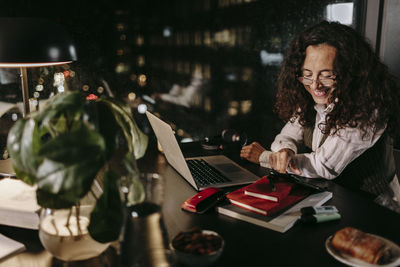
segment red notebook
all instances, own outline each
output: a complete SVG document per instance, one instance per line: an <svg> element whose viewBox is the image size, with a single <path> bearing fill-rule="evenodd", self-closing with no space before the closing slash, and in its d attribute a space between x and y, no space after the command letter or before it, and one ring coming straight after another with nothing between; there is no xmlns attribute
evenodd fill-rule
<svg viewBox="0 0 400 267"><path fill-rule="evenodd" d="M282 210L303 199L311 192L308 189L301 187L294 186L289 195L288 195L279 202L275 202L256 197L249 196L244 194L245 187L241 188L226 195L231 204L263 215L270 215L277 212Z"/></svg>
<svg viewBox="0 0 400 267"><path fill-rule="evenodd" d="M246 186L244 191L245 195L261 198L275 202L279 202L283 199L289 194L295 184L288 182L281 178L274 183L275 187L275 191L273 191L269 180L266 175L252 184Z"/></svg>

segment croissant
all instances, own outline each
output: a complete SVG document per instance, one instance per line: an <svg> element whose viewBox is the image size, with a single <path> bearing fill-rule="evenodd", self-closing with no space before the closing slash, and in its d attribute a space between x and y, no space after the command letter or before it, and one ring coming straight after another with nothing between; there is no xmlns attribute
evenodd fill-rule
<svg viewBox="0 0 400 267"><path fill-rule="evenodd" d="M389 248L384 241L374 236L351 227L346 227L334 233L331 244L339 252L347 254L364 261L369 263L376 264L384 264L388 262L391 257L391 253Z"/></svg>

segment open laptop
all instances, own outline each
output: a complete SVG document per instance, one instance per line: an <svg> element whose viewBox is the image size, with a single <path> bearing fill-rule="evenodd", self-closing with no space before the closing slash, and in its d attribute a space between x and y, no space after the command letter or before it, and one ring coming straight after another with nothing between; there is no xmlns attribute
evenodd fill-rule
<svg viewBox="0 0 400 267"><path fill-rule="evenodd" d="M218 188L252 183L260 178L251 172L245 169L227 157L222 155L187 158L185 159L173 132L172 127L151 113L146 110L146 115L170 165L180 174L198 191L208 187L216 187ZM207 178L210 171L209 168L211 169L211 178ZM207 169L206 171L198 169Z"/></svg>

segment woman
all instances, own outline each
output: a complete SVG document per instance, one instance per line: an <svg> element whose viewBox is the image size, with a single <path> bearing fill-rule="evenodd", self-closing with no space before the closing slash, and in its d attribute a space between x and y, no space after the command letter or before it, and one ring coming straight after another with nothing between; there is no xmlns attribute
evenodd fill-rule
<svg viewBox="0 0 400 267"><path fill-rule="evenodd" d="M379 198L380 203L389 202L398 206L400 198L400 188L398 178L395 174L392 139L399 131L400 121L400 90L393 76L389 74L386 66L380 62L367 42L352 28L333 22L324 21L298 34L288 50L278 80L278 89L275 109L286 124L271 146L271 151L268 151L256 142L242 148L241 157L265 167L270 167L281 173L289 172L311 178L319 178L334 179L338 183L350 188L365 191Z"/></svg>

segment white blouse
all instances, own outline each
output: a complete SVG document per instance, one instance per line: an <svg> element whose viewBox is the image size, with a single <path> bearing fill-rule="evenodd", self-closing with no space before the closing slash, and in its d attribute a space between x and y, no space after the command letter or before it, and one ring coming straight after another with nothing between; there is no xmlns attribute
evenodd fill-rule
<svg viewBox="0 0 400 267"><path fill-rule="evenodd" d="M259 156L260 165L264 167L270 168L269 161L269 157L271 153L276 152L284 148L289 148L295 152L295 159L302 176L310 178L320 178L333 179L340 175L346 166L368 149L373 146L382 135L385 129L380 129L375 132L371 130L364 138L362 133L359 129L347 127L338 131L338 134L328 136L323 144L319 147L323 134L318 127L318 124L325 121L325 117L333 109L333 103L326 108L322 105L314 105L317 112L315 127L313 132L312 149L312 153L297 154L299 145L303 143L303 134L304 130L297 120L292 123L288 122L283 128L280 134L277 135L271 146L271 151L265 151ZM390 186L394 193L394 201L400 200L400 187L396 174ZM287 172L293 173L288 166Z"/></svg>

